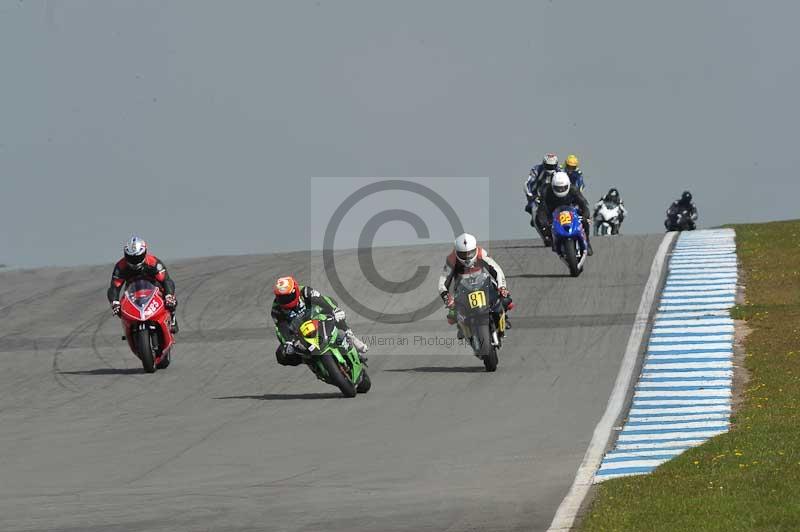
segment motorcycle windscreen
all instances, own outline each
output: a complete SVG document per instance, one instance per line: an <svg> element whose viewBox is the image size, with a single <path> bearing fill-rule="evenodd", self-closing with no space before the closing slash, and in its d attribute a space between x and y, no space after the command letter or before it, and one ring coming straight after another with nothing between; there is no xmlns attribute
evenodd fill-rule
<svg viewBox="0 0 800 532"><path fill-rule="evenodd" d="M465 274L460 277L458 286L456 288L456 301L463 301L471 311L482 311L491 305L495 295L492 279L490 275L484 268L478 271Z"/></svg>
<svg viewBox="0 0 800 532"><path fill-rule="evenodd" d="M481 268L479 271L462 274L459 278L459 283L456 291L465 291L470 292L481 289L490 279L490 274L485 269Z"/></svg>
<svg viewBox="0 0 800 532"><path fill-rule="evenodd" d="M320 347L319 333L320 328L318 320L307 320L299 326L299 331L303 339L308 345L313 347L318 350Z"/></svg>
<svg viewBox="0 0 800 532"><path fill-rule="evenodd" d="M608 222L615 220L619 215L619 207L611 202L605 201L599 210L598 214L601 219Z"/></svg>
<svg viewBox="0 0 800 532"><path fill-rule="evenodd" d="M148 305L155 295L158 289L154 284L144 279L140 279L133 282L128 285L125 291L126 297L143 315Z"/></svg>

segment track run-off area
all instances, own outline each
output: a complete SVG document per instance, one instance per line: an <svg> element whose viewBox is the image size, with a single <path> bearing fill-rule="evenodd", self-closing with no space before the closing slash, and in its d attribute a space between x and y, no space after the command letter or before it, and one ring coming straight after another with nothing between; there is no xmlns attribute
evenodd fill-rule
<svg viewBox="0 0 800 532"><path fill-rule="evenodd" d="M594 238L595 253L580 278L569 278L565 265L536 241L497 241L485 246L505 270L516 306L497 372L489 374L467 348L449 343L456 331L444 321L444 308L411 323L389 324L363 319L342 302L353 330L372 344L368 359L373 390L353 399L340 398L337 390L316 380L306 368L279 367L274 358L276 343L269 314L274 279L289 274L325 291L315 256L303 252L172 261L163 250L153 249L170 267L178 288L180 329L172 367L148 376L120 338L121 324L111 314L104 296L113 263L101 266L10 271L0 274L0 529L6 531L321 531L499 531L546 530L574 481L613 390L662 235ZM436 298L436 280L449 246L376 249L375 266L386 278L402 281L417 264L430 267L426 297ZM388 313L417 305L418 293L386 294L360 280L358 252L344 251L338 254L338 272L353 298Z"/></svg>

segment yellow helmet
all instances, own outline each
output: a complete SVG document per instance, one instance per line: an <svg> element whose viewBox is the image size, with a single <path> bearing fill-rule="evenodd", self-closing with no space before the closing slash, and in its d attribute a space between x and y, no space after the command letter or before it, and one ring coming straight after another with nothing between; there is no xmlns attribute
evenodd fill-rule
<svg viewBox="0 0 800 532"><path fill-rule="evenodd" d="M565 166L573 167L575 168L579 167L579 160L577 156L573 154L571 154L566 157L565 162Z"/></svg>

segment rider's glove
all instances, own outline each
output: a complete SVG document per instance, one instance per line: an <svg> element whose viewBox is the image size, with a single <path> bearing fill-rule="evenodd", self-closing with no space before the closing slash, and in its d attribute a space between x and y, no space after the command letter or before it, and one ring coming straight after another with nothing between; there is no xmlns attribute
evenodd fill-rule
<svg viewBox="0 0 800 532"><path fill-rule="evenodd" d="M111 302L111 310L113 315L115 316L119 316L121 312L121 306L119 301L117 300Z"/></svg>
<svg viewBox="0 0 800 532"><path fill-rule="evenodd" d="M341 309L337 308L335 308L333 312L334 317L336 321L341 321L345 319L346 317L345 311Z"/></svg>
<svg viewBox="0 0 800 532"><path fill-rule="evenodd" d="M177 305L177 301L176 297L172 294L169 294L165 296L165 303L166 307L170 310L174 310L175 309Z"/></svg>
<svg viewBox="0 0 800 532"><path fill-rule="evenodd" d="M498 290L501 297L506 298L510 295L510 293L506 287L499 287L499 289Z"/></svg>
<svg viewBox="0 0 800 532"><path fill-rule="evenodd" d="M452 295L448 293L448 294L444 295L443 298L445 306L449 309L455 308L454 307L455 303Z"/></svg>
<svg viewBox="0 0 800 532"><path fill-rule="evenodd" d="M289 355L294 354L295 351L294 346L291 342L285 342L282 346L282 350L284 355Z"/></svg>

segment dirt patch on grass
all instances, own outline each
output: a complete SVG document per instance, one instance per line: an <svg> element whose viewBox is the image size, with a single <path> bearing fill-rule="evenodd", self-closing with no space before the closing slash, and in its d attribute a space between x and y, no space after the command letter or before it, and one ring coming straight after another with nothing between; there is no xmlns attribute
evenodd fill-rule
<svg viewBox="0 0 800 532"><path fill-rule="evenodd" d="M752 330L744 319L734 319L734 328L733 361L734 368L732 398L732 414L736 414L742 406L745 400L745 393L747 385L750 380L750 374L745 364L746 356L745 340ZM736 304L740 306L746 304L745 282L746 276L746 271L742 268L741 261L739 261L738 274L739 281L737 287L736 300Z"/></svg>
<svg viewBox="0 0 800 532"><path fill-rule="evenodd" d="M745 392L750 379L750 374L745 364L746 356L745 341L747 337L752 331L745 320L734 320L735 332L734 330L733 360L734 370L733 379L732 402L731 406L732 410L732 414L736 414L744 404L745 398Z"/></svg>

